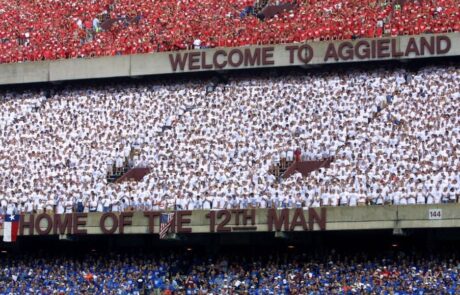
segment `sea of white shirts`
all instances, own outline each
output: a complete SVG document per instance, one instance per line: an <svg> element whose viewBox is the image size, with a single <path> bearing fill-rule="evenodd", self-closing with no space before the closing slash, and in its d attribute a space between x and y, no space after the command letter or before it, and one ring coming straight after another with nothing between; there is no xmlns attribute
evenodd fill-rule
<svg viewBox="0 0 460 295"><path fill-rule="evenodd" d="M55 211L59 213L81 211L153 210L171 208L185 209L247 207L309 207L346 205L439 203L457 201L460 193L460 67L430 67L411 74L402 69L316 73L272 78L266 77L234 78L226 85L219 85L214 92L206 94L205 87L208 81L91 87L69 88L47 99L42 93L31 90L20 93L0 92L0 210L4 212ZM268 172L271 165L297 148L301 148L304 159L336 157L330 168L317 170L307 178L298 174L281 181ZM142 151L134 164L150 166L151 172L142 181L117 184L107 184L108 167L124 158L134 147Z"/></svg>

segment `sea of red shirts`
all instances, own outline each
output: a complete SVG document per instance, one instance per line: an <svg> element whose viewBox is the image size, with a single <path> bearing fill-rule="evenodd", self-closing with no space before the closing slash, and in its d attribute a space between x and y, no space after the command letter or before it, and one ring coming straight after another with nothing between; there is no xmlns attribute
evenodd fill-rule
<svg viewBox="0 0 460 295"><path fill-rule="evenodd" d="M202 46L208 47L299 42L310 40L331 39L349 39L353 37L378 37L384 34L396 35L460 31L460 9L459 0L441 0L405 1L402 8L390 1L383 5L384 1L358 0L300 0L295 10L286 12L273 18L262 21L252 16L240 18L240 14L246 6L250 5L255 1L249 0L118 0L77 0L73 1L51 0L20 0L16 1L0 0L0 63L4 63L69 58L141 53L186 49L192 47L194 39L200 39ZM101 17L104 13L111 18L138 17L140 21L116 22L108 29L94 34L92 39L88 37L87 27L92 27L93 20Z"/></svg>

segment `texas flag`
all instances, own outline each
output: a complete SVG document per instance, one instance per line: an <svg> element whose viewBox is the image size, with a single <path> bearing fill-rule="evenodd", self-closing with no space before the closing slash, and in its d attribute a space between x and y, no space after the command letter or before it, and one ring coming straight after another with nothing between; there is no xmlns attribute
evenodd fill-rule
<svg viewBox="0 0 460 295"><path fill-rule="evenodd" d="M19 225L19 215L6 215L5 217L3 229L3 241L6 242L15 242L17 238L18 229Z"/></svg>

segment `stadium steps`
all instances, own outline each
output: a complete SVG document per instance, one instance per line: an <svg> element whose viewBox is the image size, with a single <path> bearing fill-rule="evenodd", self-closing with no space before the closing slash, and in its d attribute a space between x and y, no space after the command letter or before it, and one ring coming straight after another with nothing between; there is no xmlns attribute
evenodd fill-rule
<svg viewBox="0 0 460 295"><path fill-rule="evenodd" d="M254 7L254 12L256 15L260 13L269 3L269 1L267 0L259 0L261 1L257 1L256 5Z"/></svg>
<svg viewBox="0 0 460 295"><path fill-rule="evenodd" d="M139 180L148 173L150 172L150 168L138 167L134 167L130 166L130 161L127 157L125 160L123 169L117 173L116 172L106 177L108 183L115 183L121 180L129 178L132 179ZM174 126L170 126L162 125L161 130L158 134L160 136L167 130L171 130ZM190 106L186 106L184 110L184 114L191 111L196 108L195 104ZM136 152L132 148L132 154L128 157L132 158ZM177 117L179 122L182 118L183 114L178 116ZM113 171L117 171L115 167L113 167Z"/></svg>
<svg viewBox="0 0 460 295"><path fill-rule="evenodd" d="M274 164L269 168L269 172L278 178L282 176L286 171L294 162L295 161L288 161L285 159L281 159L279 164Z"/></svg>
<svg viewBox="0 0 460 295"><path fill-rule="evenodd" d="M346 137L345 143L337 148L333 156L329 158L323 159L319 161L292 162L290 166L286 168L282 167L278 167L274 165L270 168L270 172L276 176L279 181L283 179L287 178L297 171L301 172L304 177L313 171L323 168L329 168L331 164L337 156L341 149L347 146L353 138L348 135ZM372 116L366 126L368 126L375 120L382 116L384 110L388 108L390 105L397 106L403 102L396 104L393 103L393 98L389 99L387 97L387 100L378 106L377 110ZM388 120L394 124L400 125L405 122L395 122L396 119L390 114Z"/></svg>
<svg viewBox="0 0 460 295"><path fill-rule="evenodd" d="M121 173L115 173L111 175L107 178L107 182L109 183L113 183L117 181L120 178L131 170L131 168L126 165L125 166L121 171Z"/></svg>
<svg viewBox="0 0 460 295"><path fill-rule="evenodd" d="M284 173L280 175L279 180L288 178L293 174L296 172L299 172L305 177L312 172L318 170L322 168L329 168L331 163L334 161L334 157L328 157L330 158L325 158L320 160L312 161L307 161L295 162L289 167L288 167Z"/></svg>

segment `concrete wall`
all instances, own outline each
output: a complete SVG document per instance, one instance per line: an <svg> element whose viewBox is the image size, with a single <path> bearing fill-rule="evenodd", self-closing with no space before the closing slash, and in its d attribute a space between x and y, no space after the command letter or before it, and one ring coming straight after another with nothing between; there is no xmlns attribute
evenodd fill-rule
<svg viewBox="0 0 460 295"><path fill-rule="evenodd" d="M232 66L228 64L219 70L227 70L248 68L318 65L327 63L360 62L393 59L397 60L449 56L460 56L460 33L450 33L437 35L403 36L395 38L369 39L362 39L353 41L317 42L306 43L312 50L312 55L307 57L308 50L304 51L307 61L300 59L297 54L293 54L292 60L289 46L300 46L304 44L292 44L265 46L250 46L234 48L219 48L174 52L167 52L126 56L106 57L87 59L78 59L10 64L0 64L0 85L40 82L47 82L71 80L100 78L123 77L177 73L182 72L218 70L214 67L210 69L202 68L201 63L198 69L190 69L191 64L187 63L183 69L173 69L169 58L178 55L182 56L186 54L197 54L196 58L200 60L204 58L212 64L213 56L219 51L227 54L234 50L255 52L256 50L271 49L273 64L261 64ZM377 46L386 46L387 50L382 52L405 52L410 42L415 42L419 47L422 39L430 41L432 37L437 38L441 36L448 38L451 42L450 51L443 53L436 53L432 54L428 52L418 53L411 51L401 56L378 57L375 53L373 57L359 58L355 56L351 59L347 59L340 57L336 60L332 58L325 60L328 48L332 45L338 50L341 45L355 46L363 42L368 42ZM223 60L222 55L217 60Z"/></svg>
<svg viewBox="0 0 460 295"><path fill-rule="evenodd" d="M309 210L302 210L304 220L307 227L298 226L292 227L295 209L289 209L289 217L287 221L288 228L281 227L281 231L304 231L317 230L332 231L391 229L434 228L445 228L460 227L460 204L449 204L447 205L427 205L393 206L340 207L318 208L314 210L319 217L324 218L325 222L322 226L318 219L311 223L315 226L311 227L309 223L313 212ZM114 222L113 216L108 216L101 213L90 213L86 216L79 219L86 222L86 226L79 226L78 230L83 230L88 234L119 234L122 230L124 234L157 234L159 230L159 211L153 219L154 226L149 226L149 218L142 212L132 213L132 217L123 217L129 222L121 229L122 218L120 214L114 214L115 222L119 225L113 228L113 232L107 233L111 229ZM269 209L251 209L239 212L237 223L237 213L225 210L231 217L225 227L230 235L233 232L263 232L276 231L275 227L268 224L270 214ZM176 215L176 223L174 227L176 232L186 234L220 232L217 227L225 218L225 214L215 211L200 210L181 213L184 220L189 219L190 223L184 223L180 229L178 222L180 217ZM27 215L22 217L20 227L23 226L22 234L30 236L30 227L21 223L30 222L31 216ZM54 231L56 217L63 221L65 216L57 216L47 215L53 221L50 231L44 235L60 234L59 230ZM436 220L429 218L429 211L435 209L442 214ZM42 216L39 226L42 231L48 227L48 220ZM254 226L249 218L244 226L242 219L243 213L248 216L254 214ZM216 214L216 225L212 231L209 213ZM37 235L37 223L40 215L35 214L33 218L35 222L33 235ZM68 230L62 233L73 234L74 224L70 224ZM104 224L106 232L101 229L101 219L106 216ZM282 210L275 210L278 218L282 216ZM76 214L72 215L74 223ZM217 218L220 213L221 217Z"/></svg>

